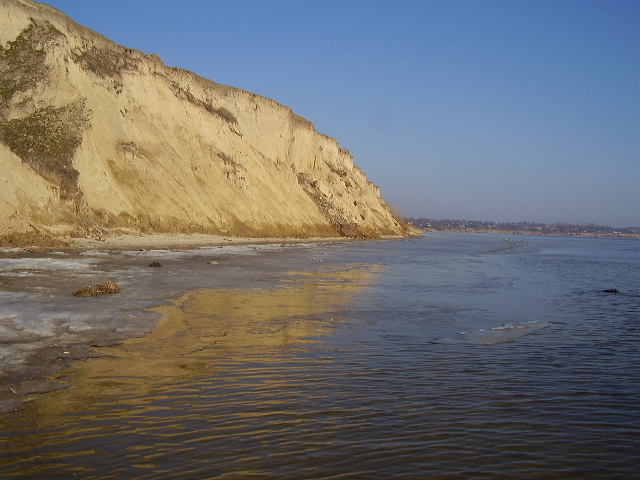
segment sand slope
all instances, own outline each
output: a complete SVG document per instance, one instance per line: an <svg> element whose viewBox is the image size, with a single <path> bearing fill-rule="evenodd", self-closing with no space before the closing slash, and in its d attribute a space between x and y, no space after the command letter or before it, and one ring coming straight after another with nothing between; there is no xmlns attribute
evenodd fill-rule
<svg viewBox="0 0 640 480"><path fill-rule="evenodd" d="M372 237L407 233L382 199L378 188L371 184L335 140L316 132L312 124L274 101L236 88L220 85L186 71L165 66L158 57L122 47L77 24L56 9L28 0L0 0L0 213L0 244L18 243L26 238L36 241L50 235L103 236L119 232L172 232L263 237L292 237L329 236Z"/></svg>

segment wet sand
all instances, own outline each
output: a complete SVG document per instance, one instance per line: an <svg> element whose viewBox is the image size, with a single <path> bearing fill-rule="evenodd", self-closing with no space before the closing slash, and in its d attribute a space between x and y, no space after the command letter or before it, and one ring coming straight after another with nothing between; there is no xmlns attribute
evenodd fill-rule
<svg viewBox="0 0 640 480"><path fill-rule="evenodd" d="M162 314L162 320L151 333L139 338L132 338L116 345L95 348L94 358L87 358L58 373L55 377L64 381L69 388L61 390L51 379L40 380L52 391L46 395L30 396L37 401L26 406L38 418L38 422L57 422L58 415L73 411L82 411L109 397L119 403L119 397L142 396L148 391L177 382L183 382L194 376L205 374L216 367L216 357L227 355L240 360L246 352L314 342L341 324L344 320L335 316L335 312L345 308L377 273L376 265L355 265L340 271L314 272L291 272L283 287L266 290L247 291L231 289L193 291L173 300L172 304L152 309Z"/></svg>
<svg viewBox="0 0 640 480"><path fill-rule="evenodd" d="M57 251L70 250L72 255L81 255L85 252L132 251L140 251L167 250L171 251L197 249L201 247L300 244L355 241L345 237L319 238L253 238L197 234L120 234L101 239L93 238L74 238L66 248L56 248ZM10 371L0 391L0 411L10 411L28 401L30 395L67 387L68 383L57 372L64 368L72 362L103 355L105 352L97 352L89 348L89 344L58 345L55 340L43 339L43 347L36 352L29 361L28 371L18 371L19 376ZM38 253L41 249L37 247L24 247L16 255L22 255L26 258ZM114 341L107 335L106 340L94 343L107 346ZM82 285L74 283L69 289L69 293ZM61 277L55 281L62 282L68 281ZM88 280L85 284L94 284L94 280ZM16 248L9 254L15 256ZM13 291L21 292L13 285ZM398 238L393 235L384 239ZM27 250L23 255L22 250Z"/></svg>

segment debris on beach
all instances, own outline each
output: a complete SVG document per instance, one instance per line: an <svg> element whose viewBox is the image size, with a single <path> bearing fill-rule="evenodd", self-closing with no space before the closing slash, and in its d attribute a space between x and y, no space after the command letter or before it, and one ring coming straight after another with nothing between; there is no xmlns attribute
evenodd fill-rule
<svg viewBox="0 0 640 480"><path fill-rule="evenodd" d="M161 267L161 264L158 262L151 262L153 263L149 264L149 267Z"/></svg>
<svg viewBox="0 0 640 480"><path fill-rule="evenodd" d="M89 286L83 287L73 292L72 295L82 297L96 296L106 294L114 294L120 292L120 287L116 284L110 281L102 283L93 286Z"/></svg>

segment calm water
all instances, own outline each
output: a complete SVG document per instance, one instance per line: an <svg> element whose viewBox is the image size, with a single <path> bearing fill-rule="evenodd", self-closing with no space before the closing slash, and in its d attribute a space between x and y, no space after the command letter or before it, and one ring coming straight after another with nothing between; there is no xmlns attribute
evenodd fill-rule
<svg viewBox="0 0 640 480"><path fill-rule="evenodd" d="M5 378L33 400L0 416L0 476L46 478L372 478L637 478L640 452L640 240L443 234L408 240L168 252L67 255L50 255L35 265L13 257L0 260L0 273L6 281L2 296ZM108 275L126 287L119 296L84 299L69 298L71 286ZM69 387L30 397L16 378L38 371ZM83 344L94 343L100 358L77 359L70 368L49 372L41 364L81 350ZM163 264L162 269L143 268L150 256ZM140 336L157 324L160 314L165 319L148 336ZM115 346L106 345L135 335L139 337ZM39 353L43 343L58 356ZM31 340L18 341L19 333L29 333ZM602 292L617 287L618 294Z"/></svg>

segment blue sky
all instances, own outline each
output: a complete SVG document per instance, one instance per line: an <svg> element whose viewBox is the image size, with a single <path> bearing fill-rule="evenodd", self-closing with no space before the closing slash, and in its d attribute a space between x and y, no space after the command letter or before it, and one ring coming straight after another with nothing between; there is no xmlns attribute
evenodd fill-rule
<svg viewBox="0 0 640 480"><path fill-rule="evenodd" d="M90 0L51 0L46 2L88 27L125 46L159 55L167 65L187 69L216 82L235 86L276 100L314 123L318 131L337 139L372 182L380 186L386 201L406 216L486 220L588 223L616 226L640 226L640 1L634 0Z"/></svg>

